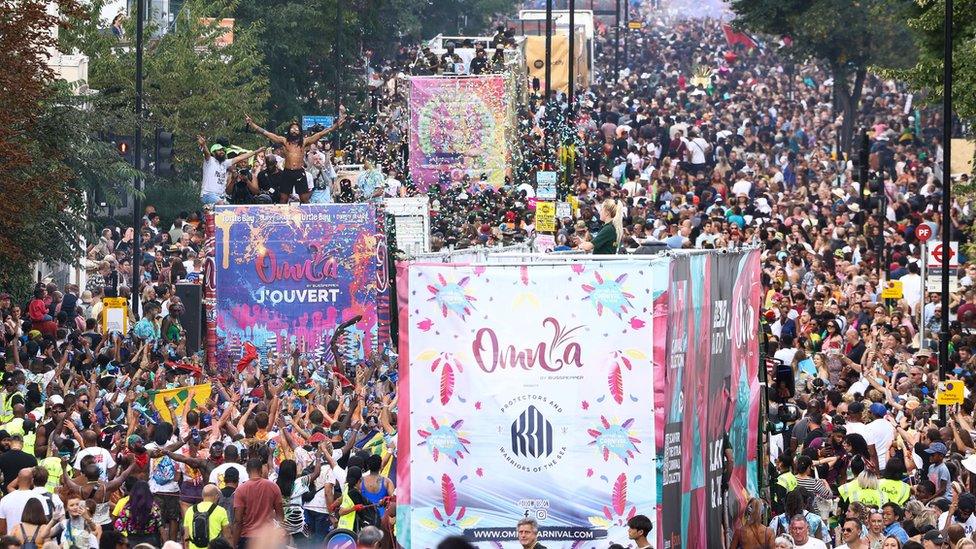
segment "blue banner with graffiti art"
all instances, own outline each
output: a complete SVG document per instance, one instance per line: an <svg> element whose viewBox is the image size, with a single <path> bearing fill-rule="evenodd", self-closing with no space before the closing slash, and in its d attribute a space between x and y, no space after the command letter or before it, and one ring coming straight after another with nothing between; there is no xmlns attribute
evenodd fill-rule
<svg viewBox="0 0 976 549"><path fill-rule="evenodd" d="M378 347L377 299L386 289L386 260L385 239L378 233L373 206L366 204L311 204L274 206L218 206L215 210L216 240L215 253L217 348L217 364L224 369L240 360L246 341L255 346L263 360L275 355L282 356L296 347L315 360L331 361L329 342L338 325L358 315L363 318L348 330L341 350L348 359L362 360Z"/></svg>

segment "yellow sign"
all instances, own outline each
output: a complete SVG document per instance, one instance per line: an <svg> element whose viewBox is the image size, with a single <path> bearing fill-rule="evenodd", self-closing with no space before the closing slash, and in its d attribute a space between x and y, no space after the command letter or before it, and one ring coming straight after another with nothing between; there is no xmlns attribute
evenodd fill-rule
<svg viewBox="0 0 976 549"><path fill-rule="evenodd" d="M964 389L965 385L962 381L954 380L939 383L936 400L937 405L952 405L964 403Z"/></svg>
<svg viewBox="0 0 976 549"><path fill-rule="evenodd" d="M884 299L903 299L903 283L900 281L886 281L886 287L882 290L881 297Z"/></svg>
<svg viewBox="0 0 976 549"><path fill-rule="evenodd" d="M555 202L536 202L536 231L541 232L554 232L556 227L555 223L556 215L556 206Z"/></svg>
<svg viewBox="0 0 976 549"><path fill-rule="evenodd" d="M174 412L178 415L182 415L184 407L188 405L189 397L192 390L193 396L193 400L189 404L192 409L205 404L209 400L211 393L213 387L209 384L202 384L188 387L181 387L177 388L151 392L153 403L159 412L161 419L170 423L173 421L172 417L166 403L166 400L175 401Z"/></svg>
<svg viewBox="0 0 976 549"><path fill-rule="evenodd" d="M576 196L572 195L567 196L567 200L572 208L573 216L579 215L579 202Z"/></svg>
<svg viewBox="0 0 976 549"><path fill-rule="evenodd" d="M643 28L645 24L641 21L637 20L638 21L629 21L628 24L628 28L631 30L639 30Z"/></svg>
<svg viewBox="0 0 976 549"><path fill-rule="evenodd" d="M107 297L102 299L103 306L102 317L102 333L107 334L111 332L118 332L124 334L128 332L128 307L126 298L116 297L113 298Z"/></svg>

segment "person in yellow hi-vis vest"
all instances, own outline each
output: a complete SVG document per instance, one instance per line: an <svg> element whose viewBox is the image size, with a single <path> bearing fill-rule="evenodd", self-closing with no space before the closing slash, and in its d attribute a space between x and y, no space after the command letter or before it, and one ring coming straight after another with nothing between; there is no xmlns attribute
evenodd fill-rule
<svg viewBox="0 0 976 549"><path fill-rule="evenodd" d="M359 485L362 479L362 471L360 467L352 466L347 471L346 485L342 491L342 498L338 513L338 528L350 530L357 533L362 526L362 518L358 515L364 511L368 503L359 490Z"/></svg>
<svg viewBox="0 0 976 549"><path fill-rule="evenodd" d="M0 396L0 424L7 423L15 418L14 409L16 405L24 406L25 400L23 389L19 384L23 381L24 377L22 372L14 372L6 375L4 379L4 391ZM23 417L23 410L20 415Z"/></svg>
<svg viewBox="0 0 976 549"><path fill-rule="evenodd" d="M878 476L866 469L859 474L857 478L852 481L840 486L838 490L841 508L846 511L847 506L852 502L859 502L870 508L878 509L889 500L886 493L880 489Z"/></svg>

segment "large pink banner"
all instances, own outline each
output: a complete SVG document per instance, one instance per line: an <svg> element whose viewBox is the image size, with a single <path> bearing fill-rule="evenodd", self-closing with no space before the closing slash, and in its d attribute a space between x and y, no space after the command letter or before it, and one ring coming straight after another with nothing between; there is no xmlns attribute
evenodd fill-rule
<svg viewBox="0 0 976 549"><path fill-rule="evenodd" d="M510 101L502 75L472 77L414 77L410 79L409 109L410 123L409 148L409 172L416 186L423 191L433 185L447 186L462 179L466 174L472 181L487 180L496 188L503 184L509 161L509 148L506 137L509 124Z"/></svg>

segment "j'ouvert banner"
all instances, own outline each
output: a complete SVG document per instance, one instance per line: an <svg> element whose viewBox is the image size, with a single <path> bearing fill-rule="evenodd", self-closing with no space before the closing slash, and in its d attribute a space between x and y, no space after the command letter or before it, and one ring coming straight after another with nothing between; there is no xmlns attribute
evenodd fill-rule
<svg viewBox="0 0 976 549"><path fill-rule="evenodd" d="M315 204L276 206L216 206L214 216L216 230L214 255L216 300L217 364L224 367L240 359L243 342L252 342L265 357L268 352L284 353L290 345L305 349L317 359L329 359L328 343L337 325L358 315L363 318L348 331L344 353L351 358L363 358L377 348L379 336L376 302L386 288L386 259L385 240L377 229L374 208L367 204Z"/></svg>
<svg viewBox="0 0 976 549"><path fill-rule="evenodd" d="M652 270L666 276L666 259L658 268L648 262L594 261L571 264L481 265L398 263L398 294L400 302L400 401L398 454L398 539L413 549L432 548L447 535L462 535L480 546L517 547L515 523L527 516L540 523L540 541L549 548L606 547L609 542L628 543L626 522L637 513L656 517L655 445L653 367Z"/></svg>

